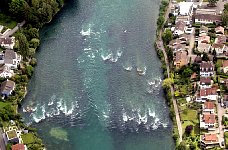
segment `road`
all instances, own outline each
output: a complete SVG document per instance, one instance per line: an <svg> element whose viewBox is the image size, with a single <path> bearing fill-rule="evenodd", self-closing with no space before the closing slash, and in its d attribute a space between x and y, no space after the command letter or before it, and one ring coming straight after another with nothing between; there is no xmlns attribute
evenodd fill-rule
<svg viewBox="0 0 228 150"><path fill-rule="evenodd" d="M179 142L182 142L182 126L181 122L178 108L176 99L174 97L174 90L172 85L170 88L171 90L172 100L174 108L176 120L177 125L178 129L179 137ZM166 65L167 73L169 79L170 77L170 73L169 60L168 62L166 51L163 44L162 35L162 30L160 30L159 33L159 38L157 42L156 42L159 49L161 49L163 53ZM165 16L165 23L168 18L168 16L171 11L171 9L172 3L170 2L167 10Z"/></svg>
<svg viewBox="0 0 228 150"><path fill-rule="evenodd" d="M7 32L3 35L2 34L2 38L6 38L12 35L21 27L25 24L25 21L22 22L17 24L19 25L16 26L11 30Z"/></svg>
<svg viewBox="0 0 228 150"><path fill-rule="evenodd" d="M224 128L222 124L222 117L225 113L227 111L222 107L221 107L220 103L217 102L217 109L218 113L217 111L218 118L219 132L219 139L220 145L221 147L221 142L224 141L224 132L223 128Z"/></svg>
<svg viewBox="0 0 228 150"><path fill-rule="evenodd" d="M2 135L3 133L2 128L0 128L0 150L6 150L6 148L4 140Z"/></svg>

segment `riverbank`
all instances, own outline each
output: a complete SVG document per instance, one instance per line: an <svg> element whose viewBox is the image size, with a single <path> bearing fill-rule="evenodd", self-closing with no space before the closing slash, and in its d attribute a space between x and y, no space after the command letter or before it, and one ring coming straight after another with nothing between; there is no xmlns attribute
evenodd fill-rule
<svg viewBox="0 0 228 150"><path fill-rule="evenodd" d="M157 34L157 39L155 43L155 48L157 52L157 54L160 60L161 60L163 72L165 80L163 82L163 87L167 102L168 105L170 109L170 117L173 122L173 138L177 146L182 140L182 129L180 121L179 112L178 113L177 103L173 96L173 91L174 91L172 86L173 82L173 77L170 73L170 68L169 63L170 65L167 55L166 50L165 50L162 38L162 34L164 25L168 17L170 10L171 1L162 0L159 10L159 16L157 20L157 29L156 36Z"/></svg>
<svg viewBox="0 0 228 150"><path fill-rule="evenodd" d="M1 64L1 67L8 67L5 62L4 58L8 57L8 53L17 60L16 64L13 69L5 70L1 74L1 78L0 80L2 84L1 87L10 84L10 88L11 90L9 94L3 96L3 93L0 102L0 108L1 112L0 117L1 126L3 129L3 136L0 147L2 149L11 149L13 145L15 148L19 142L29 149L39 149L37 150L45 149L44 145L39 137L37 133L37 129L33 128L28 125L25 125L18 111L27 93L27 86L30 79L33 73L33 69L36 65L35 53L39 47L40 43L39 29L47 23L51 22L52 18L49 17L45 23L41 23L41 21L39 25L32 25L34 20L25 21L17 24L15 20L19 18L13 18L16 16L7 16L1 12L1 16L5 16L0 19L0 37L3 41L0 47L1 55L3 55L3 64ZM63 6L63 2L61 1L57 10L57 6L52 6L56 9L52 14L53 16L57 14ZM13 11L19 8L13 8L13 4L11 4L10 10L4 10L8 15ZM34 111L32 108L28 107L22 110L30 113ZM13 134L15 140L11 140L10 137L14 131L17 134ZM10 41L9 45L4 44L4 39ZM22 12L17 12L19 16L21 14L20 19L25 19L21 16L23 16ZM3 143L7 143L6 147ZM13 3L16 1L11 1ZM24 28L22 26L25 24Z"/></svg>

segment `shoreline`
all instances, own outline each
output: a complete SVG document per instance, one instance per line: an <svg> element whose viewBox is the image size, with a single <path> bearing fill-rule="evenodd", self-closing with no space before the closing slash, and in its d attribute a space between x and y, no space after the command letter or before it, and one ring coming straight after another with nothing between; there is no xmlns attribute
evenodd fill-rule
<svg viewBox="0 0 228 150"><path fill-rule="evenodd" d="M163 71L163 73L164 79L168 79L170 78L170 74L169 61L166 54L165 49L163 45L163 41L161 35L162 37L163 29L164 25L168 17L169 9L172 2L170 0L166 1L167 0L162 0L160 5L158 17L157 22L156 39L154 45L157 55L160 60L162 65L161 67ZM168 88L163 87L164 92L167 104L169 106L170 114L169 116L173 123L172 136L176 147L182 140L182 128L180 124L177 123L180 122L179 111L178 113L177 103L173 95L173 89L172 85ZM169 3L166 5L163 4L167 2Z"/></svg>

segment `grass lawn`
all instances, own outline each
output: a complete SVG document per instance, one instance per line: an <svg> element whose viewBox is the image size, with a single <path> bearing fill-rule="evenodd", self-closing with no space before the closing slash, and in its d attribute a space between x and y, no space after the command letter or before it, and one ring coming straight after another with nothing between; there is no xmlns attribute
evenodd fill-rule
<svg viewBox="0 0 228 150"><path fill-rule="evenodd" d="M36 143L36 139L35 141L36 137L32 134L34 133L27 133L29 134L25 134L21 135L22 139L24 144L29 144Z"/></svg>
<svg viewBox="0 0 228 150"><path fill-rule="evenodd" d="M0 109L1 109L6 106L10 104L7 102L0 102Z"/></svg>
<svg viewBox="0 0 228 150"><path fill-rule="evenodd" d="M192 121L194 123L199 123L198 116L198 112L195 110L188 109L184 110L184 111L180 113L181 119L183 121Z"/></svg>
<svg viewBox="0 0 228 150"><path fill-rule="evenodd" d="M17 137L16 131L14 130L10 131L6 132L6 133L10 140L11 139Z"/></svg>
<svg viewBox="0 0 228 150"><path fill-rule="evenodd" d="M11 17L7 16L4 14L0 13L0 25L2 25L12 29L13 28L17 25L17 22L12 19Z"/></svg>

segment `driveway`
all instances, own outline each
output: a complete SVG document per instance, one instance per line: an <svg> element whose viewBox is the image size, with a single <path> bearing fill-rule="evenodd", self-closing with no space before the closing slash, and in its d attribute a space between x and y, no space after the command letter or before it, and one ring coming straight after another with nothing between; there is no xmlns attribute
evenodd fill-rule
<svg viewBox="0 0 228 150"><path fill-rule="evenodd" d="M6 147L3 136L2 137L3 132L1 127L0 129L0 150L6 150Z"/></svg>
<svg viewBox="0 0 228 150"><path fill-rule="evenodd" d="M223 140L224 142L224 129L223 131L224 128L222 124L222 117L225 113L226 111L227 110L222 107L221 108L221 104L217 102L217 109L218 113L217 111L218 118L219 132L219 139L220 145Z"/></svg>

